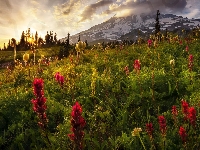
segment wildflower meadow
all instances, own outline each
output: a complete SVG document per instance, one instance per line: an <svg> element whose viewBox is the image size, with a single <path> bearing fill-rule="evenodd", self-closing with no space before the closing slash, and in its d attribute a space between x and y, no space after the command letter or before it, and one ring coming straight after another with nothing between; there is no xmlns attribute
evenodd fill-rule
<svg viewBox="0 0 200 150"><path fill-rule="evenodd" d="M21 56L21 61L26 62L16 64L13 69L8 67L0 70L0 149L5 150L26 150L30 149L41 150L58 150L62 149L77 150L131 150L135 149L140 150L159 150L200 149L200 56L200 38L189 35L185 37L181 37L171 34L168 39L163 39L159 41L151 37L143 43L128 45L120 45L113 48L107 47L105 49L99 48L87 48L83 41L71 49L69 56L60 60L56 59L45 64L45 56L37 57L35 65L30 65L30 58L33 54Z"/></svg>

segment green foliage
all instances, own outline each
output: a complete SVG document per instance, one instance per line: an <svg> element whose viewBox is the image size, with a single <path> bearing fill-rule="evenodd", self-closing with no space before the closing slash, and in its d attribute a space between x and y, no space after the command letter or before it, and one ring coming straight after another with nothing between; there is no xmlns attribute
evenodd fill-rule
<svg viewBox="0 0 200 150"><path fill-rule="evenodd" d="M200 145L194 141L199 141L200 137L199 92L199 86L200 82L199 75L199 39L188 44L184 41L181 46L178 41L170 43L163 41L156 47L147 47L147 44L130 46L121 50L113 49L103 51L99 50L87 50L78 58L74 55L59 61L52 62L49 66L41 65L39 71L39 65L23 67L16 66L15 70L2 70L0 76L0 149L73 149L73 142L66 136L71 132L70 127L71 112L73 104L77 101L81 104L86 123L83 149L117 149L181 149L185 148L179 135L179 129L181 125L186 129L187 135L187 148L199 149ZM42 132L37 125L38 121L37 115L33 112L31 100L34 98L32 86L32 82L35 77L44 78L44 94L47 99L47 111L48 125L46 133ZM197 112L197 121L196 126L194 129L188 120L184 122L181 104L182 99L186 100L190 106L194 106ZM167 121L167 131L165 136L163 137L160 131L158 120L158 115L164 115ZM60 85L54 78L55 72L59 72L65 77L63 88ZM146 123L153 123L153 138L150 138L146 130ZM176 105L179 112L176 121L172 118L171 109L172 105ZM46 50L40 49L35 56L37 61L41 55L50 56L54 55L53 53L49 54ZM188 58L189 54L193 54L194 58L194 64L191 72L188 68ZM138 74L132 65L137 58L141 63L141 69ZM142 130L138 136L132 136L132 132L134 128L141 128ZM128 66L129 73L127 76L124 70L124 66ZM184 51L187 44L189 47L189 52ZM169 64L172 59L176 60L174 64ZM57 47L55 54L60 50Z"/></svg>

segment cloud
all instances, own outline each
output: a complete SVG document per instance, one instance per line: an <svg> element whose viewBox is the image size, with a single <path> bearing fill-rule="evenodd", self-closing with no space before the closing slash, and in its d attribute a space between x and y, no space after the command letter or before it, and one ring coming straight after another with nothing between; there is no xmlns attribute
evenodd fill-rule
<svg viewBox="0 0 200 150"><path fill-rule="evenodd" d="M192 11L186 15L182 15L189 18L197 18L195 17L199 16L200 12L199 9L193 9L193 11Z"/></svg>
<svg viewBox="0 0 200 150"><path fill-rule="evenodd" d="M114 2L111 0L102 0L98 1L96 0L96 3L94 3L94 0L85 0L70 0L67 2L54 6L54 13L53 13L57 23L56 24L56 28L61 28L65 30L65 33L68 33L70 31L71 33L75 32L79 32L99 23L103 22L103 20L108 19L110 16L102 13L100 10L107 6L108 8L108 5Z"/></svg>
<svg viewBox="0 0 200 150"><path fill-rule="evenodd" d="M39 6L39 2L35 1L37 0L33 0L31 1L30 1L33 6Z"/></svg>
<svg viewBox="0 0 200 150"><path fill-rule="evenodd" d="M101 0L95 3L93 3L90 5L85 7L85 8L82 14L81 15L82 19L79 21L83 21L87 19L91 19L94 14L96 13L97 9L99 9L101 7L107 6L112 3L114 2L111 0Z"/></svg>
<svg viewBox="0 0 200 150"><path fill-rule="evenodd" d="M109 9L105 10L104 13L106 14L115 13L119 16L123 16L123 11L124 13L125 11L124 16L126 16L132 14L150 13L157 13L155 12L159 9L161 13L165 13L169 12L169 10L173 13L180 12L185 8L187 4L186 0L126 0L122 2L124 3L118 4L116 3L110 4ZM130 13L127 13L128 12Z"/></svg>
<svg viewBox="0 0 200 150"><path fill-rule="evenodd" d="M185 0L153 0L149 1L155 9L159 9L164 12L168 11L166 10L168 9L172 10L174 12L179 12L183 10L186 6L187 5L187 1Z"/></svg>
<svg viewBox="0 0 200 150"><path fill-rule="evenodd" d="M64 15L68 15L71 11L72 10L74 10L74 6L76 6L77 0L75 3L75 0L71 0L69 3L65 3L65 4L61 6L67 10L64 10L63 13Z"/></svg>
<svg viewBox="0 0 200 150"><path fill-rule="evenodd" d="M184 10L180 13L177 15L180 15L184 17L191 18L189 19L194 18L200 18L200 5L199 1L195 0L191 1L193 0L189 1L188 1L186 6Z"/></svg>
<svg viewBox="0 0 200 150"><path fill-rule="evenodd" d="M2 1L5 5L6 3L6 6L10 9L12 9L12 7L9 0L1 0L1 3Z"/></svg>
<svg viewBox="0 0 200 150"><path fill-rule="evenodd" d="M109 4L109 9L110 11L115 10L119 9L117 8L120 7L120 5L115 3L114 3L110 5Z"/></svg>
<svg viewBox="0 0 200 150"><path fill-rule="evenodd" d="M63 15L67 16L71 14L72 12L72 15L75 11L78 15L81 8L82 7L84 7L81 5L85 5L81 3L83 3L82 0L68 0L67 2L65 1L64 3L60 3L58 4L53 6L54 8L54 14L56 18L64 17L63 16Z"/></svg>
<svg viewBox="0 0 200 150"><path fill-rule="evenodd" d="M131 0L126 0L128 1L124 1L122 4L118 4L114 3L109 6L109 9L106 10L102 13L106 14L110 14L115 13L117 17L118 16L123 17L123 16L127 16L133 14L138 14L142 13L149 12L151 11L150 6L149 7L148 2L144 3L145 2L139 2L135 1L135 2Z"/></svg>
<svg viewBox="0 0 200 150"><path fill-rule="evenodd" d="M80 7L81 1L79 0L68 0L67 2L57 5L54 6L54 15L56 18L60 18L70 15L71 13L73 14L76 10L76 13L78 13L77 10L81 10L79 9Z"/></svg>
<svg viewBox="0 0 200 150"><path fill-rule="evenodd" d="M47 7L51 6L51 7L56 5L65 3L69 3L70 0L45 0L46 1L46 4L45 5L49 6ZM43 0L38 0L36 1L42 1L40 2L45 1ZM72 2L77 2L75 0Z"/></svg>

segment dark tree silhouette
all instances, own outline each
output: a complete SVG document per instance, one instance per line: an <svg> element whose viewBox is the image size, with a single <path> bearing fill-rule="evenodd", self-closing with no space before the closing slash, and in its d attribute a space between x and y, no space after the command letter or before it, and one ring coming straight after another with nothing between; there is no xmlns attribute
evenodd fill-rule
<svg viewBox="0 0 200 150"><path fill-rule="evenodd" d="M57 43L57 34L55 32L54 39L56 45Z"/></svg>
<svg viewBox="0 0 200 150"><path fill-rule="evenodd" d="M85 40L86 46L86 48L88 48L88 44L87 40Z"/></svg>
<svg viewBox="0 0 200 150"><path fill-rule="evenodd" d="M69 46L69 38L70 34L68 32L67 40L66 41L66 45Z"/></svg>
<svg viewBox="0 0 200 150"><path fill-rule="evenodd" d="M37 45L35 46L38 47L38 34L36 30L35 37L35 42L33 42Z"/></svg>
<svg viewBox="0 0 200 150"><path fill-rule="evenodd" d="M34 37L32 33L31 41L30 45L31 44L32 47L34 44Z"/></svg>
<svg viewBox="0 0 200 150"><path fill-rule="evenodd" d="M26 29L25 38L25 42L27 45L27 36L28 34Z"/></svg>
<svg viewBox="0 0 200 150"><path fill-rule="evenodd" d="M156 22L155 27L155 36L157 36L160 31L159 17L158 17L160 14L159 10L157 10Z"/></svg>
<svg viewBox="0 0 200 150"><path fill-rule="evenodd" d="M78 43L80 40L80 34L79 32Z"/></svg>
<svg viewBox="0 0 200 150"><path fill-rule="evenodd" d="M53 31L50 31L50 35L47 30L47 33L44 38L46 39L44 41L43 38L42 38L38 36L38 34L37 30L35 34L31 33L30 27L29 29L25 31L26 32L22 31L21 37L19 42L16 42L16 50L29 50L34 47L34 48L43 47L49 47L54 45L54 46L58 45L59 46L65 46L64 50L65 49L69 46L70 46L69 41L69 34L67 41L61 43L60 40L58 42L57 37L57 33L53 34ZM13 51L12 44L11 46L11 41L10 39L6 45L5 42L3 48L0 49L3 50ZM80 40L80 36L79 34L79 38ZM66 54L67 56L67 53Z"/></svg>
<svg viewBox="0 0 200 150"><path fill-rule="evenodd" d="M50 40L52 45L54 43L53 36L53 30L50 35Z"/></svg>
<svg viewBox="0 0 200 150"><path fill-rule="evenodd" d="M49 45L50 41L50 35L48 34L48 30L47 33L45 37L46 46L47 45Z"/></svg>
<svg viewBox="0 0 200 150"><path fill-rule="evenodd" d="M69 43L69 37L70 35L69 32L66 40L64 43L64 46L60 48L59 55L59 59L63 58L64 57L68 57L69 56L69 52L72 47Z"/></svg>
<svg viewBox="0 0 200 150"><path fill-rule="evenodd" d="M4 42L4 48L2 49L7 50L7 48Z"/></svg>
<svg viewBox="0 0 200 150"><path fill-rule="evenodd" d="M42 47L44 44L44 42L42 38L40 37L39 36L38 43L38 47Z"/></svg>
<svg viewBox="0 0 200 150"><path fill-rule="evenodd" d="M12 51L13 50L11 46L11 43L10 38L7 46L7 51Z"/></svg>
<svg viewBox="0 0 200 150"><path fill-rule="evenodd" d="M25 34L23 30L20 41L20 46L24 48L25 48L25 43L26 45L25 38Z"/></svg>

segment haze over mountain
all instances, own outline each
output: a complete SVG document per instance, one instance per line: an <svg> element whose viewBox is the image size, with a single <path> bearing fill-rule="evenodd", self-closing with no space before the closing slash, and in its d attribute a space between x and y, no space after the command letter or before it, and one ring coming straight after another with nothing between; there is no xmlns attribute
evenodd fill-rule
<svg viewBox="0 0 200 150"><path fill-rule="evenodd" d="M120 17L126 17L132 15L137 15L143 13L148 14L152 12L155 13L158 8L162 14L167 13L172 13L176 15L182 15L183 17L194 18L200 18L200 0L21 0L17 1L11 0L0 0L0 47L2 47L3 43L7 43L10 38L15 38L18 42L21 36L21 33L31 27L31 31L34 35L36 30L43 39L47 31L55 31L57 34L59 39L67 36L68 31L72 36L80 32L88 29L105 21L109 19L113 16Z"/></svg>

